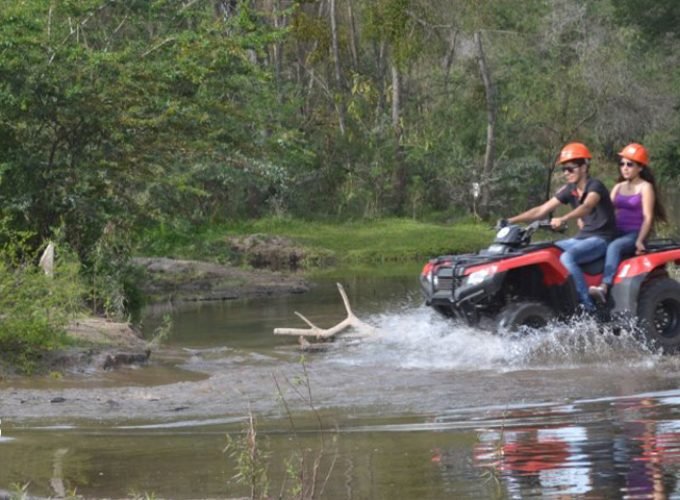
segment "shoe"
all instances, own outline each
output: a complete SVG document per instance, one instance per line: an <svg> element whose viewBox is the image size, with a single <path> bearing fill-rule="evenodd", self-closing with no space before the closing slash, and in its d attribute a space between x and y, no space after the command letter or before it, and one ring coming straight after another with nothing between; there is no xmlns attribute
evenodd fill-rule
<svg viewBox="0 0 680 500"><path fill-rule="evenodd" d="M589 295L593 298L599 303L604 304L607 300L607 290L606 285L601 285L597 286L590 286L588 290Z"/></svg>

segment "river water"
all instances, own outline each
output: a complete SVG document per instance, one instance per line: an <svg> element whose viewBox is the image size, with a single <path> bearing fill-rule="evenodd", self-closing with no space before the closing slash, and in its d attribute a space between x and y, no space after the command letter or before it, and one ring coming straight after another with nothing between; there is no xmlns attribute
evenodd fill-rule
<svg viewBox="0 0 680 500"><path fill-rule="evenodd" d="M504 339L442 319L423 305L416 282L417 268L400 277L342 280L357 316L377 328L371 336L337 341L323 351L301 355L293 338L272 335L274 327L305 327L293 313L298 310L320 326L330 326L344 318L343 304L332 280L321 280L305 295L195 305L155 312L145 320L145 329L151 332L166 312L174 320L167 351L142 368L0 385L0 490L15 491L23 485L31 495L58 497L74 493L88 497L126 497L146 494L166 498L226 498L250 495L250 487L235 480L240 462L253 451L242 438L250 414L256 431L257 466L266 467L269 495L291 498L301 489L320 498L342 499L541 498L680 498L677 484L680 471L680 358L653 354L626 332L616 336L585 320L548 328L538 335L517 339ZM232 447L225 452L228 434L232 437Z"/></svg>

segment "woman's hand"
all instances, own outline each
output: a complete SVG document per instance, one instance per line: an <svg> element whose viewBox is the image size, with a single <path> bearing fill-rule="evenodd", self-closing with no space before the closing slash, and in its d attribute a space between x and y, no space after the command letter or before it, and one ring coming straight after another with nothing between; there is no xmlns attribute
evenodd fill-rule
<svg viewBox="0 0 680 500"><path fill-rule="evenodd" d="M638 255L642 254L646 252L646 247L643 241L639 241L639 240L635 242L636 250L636 255Z"/></svg>

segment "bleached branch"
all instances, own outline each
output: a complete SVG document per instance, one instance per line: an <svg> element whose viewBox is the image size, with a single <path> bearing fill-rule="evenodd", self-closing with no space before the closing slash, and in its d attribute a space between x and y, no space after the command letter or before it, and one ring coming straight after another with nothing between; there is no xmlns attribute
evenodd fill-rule
<svg viewBox="0 0 680 500"><path fill-rule="evenodd" d="M287 335L303 337L313 337L320 339L329 340L348 328L355 328L366 334L374 333L375 329L355 316L351 308L346 292L341 284L337 283L338 290L341 296L348 316L342 321L335 325L327 329L321 328L314 324L308 319L296 310L295 314L303 320L309 327L308 329L298 328L274 328L274 335Z"/></svg>

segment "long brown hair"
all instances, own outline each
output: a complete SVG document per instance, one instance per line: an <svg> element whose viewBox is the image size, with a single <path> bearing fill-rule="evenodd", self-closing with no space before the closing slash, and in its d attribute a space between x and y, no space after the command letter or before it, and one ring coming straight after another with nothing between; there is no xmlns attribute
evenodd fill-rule
<svg viewBox="0 0 680 500"><path fill-rule="evenodd" d="M654 175L649 167L636 162L641 168L639 177L651 184L655 194L655 199L653 211L654 215L654 221L667 222L667 213L660 199L660 196L657 187ZM626 180L621 173L617 182L622 182Z"/></svg>

